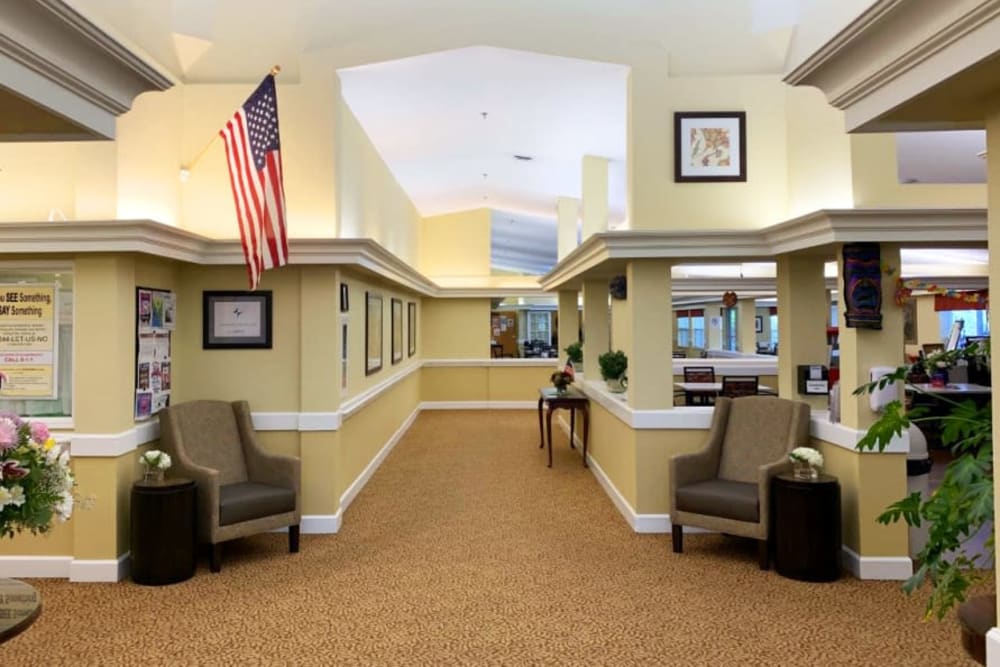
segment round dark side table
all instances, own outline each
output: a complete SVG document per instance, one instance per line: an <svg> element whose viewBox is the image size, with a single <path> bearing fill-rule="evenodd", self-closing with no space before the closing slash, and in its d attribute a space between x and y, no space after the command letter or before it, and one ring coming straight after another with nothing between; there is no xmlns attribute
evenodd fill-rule
<svg viewBox="0 0 1000 667"><path fill-rule="evenodd" d="M834 581L841 576L841 517L840 486L836 477L823 474L816 480L800 480L788 473L776 475L772 481L772 528L775 568L779 574L794 579L816 582Z"/></svg>
<svg viewBox="0 0 1000 667"><path fill-rule="evenodd" d="M137 583L147 585L162 585L184 581L194 575L196 562L195 517L196 485L193 480L177 478L158 481L139 481L133 485L131 493L131 578Z"/></svg>

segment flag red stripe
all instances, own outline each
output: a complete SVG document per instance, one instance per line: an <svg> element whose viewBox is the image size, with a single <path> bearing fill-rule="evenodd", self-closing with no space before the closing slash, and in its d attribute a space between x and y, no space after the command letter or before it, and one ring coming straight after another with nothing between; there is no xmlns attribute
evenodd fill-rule
<svg viewBox="0 0 1000 667"><path fill-rule="evenodd" d="M253 164L252 153L245 128L244 121L244 115L241 109L234 118L238 132L240 150L242 158L242 166L240 171L242 175L246 191L250 193L249 200L252 204L251 229L256 238L254 259L256 264L258 279L264 268L262 258L262 244L261 233L262 209L260 201L260 193L255 178L256 170Z"/></svg>
<svg viewBox="0 0 1000 667"><path fill-rule="evenodd" d="M280 236L282 264L288 263L288 249L287 228L285 212L285 196L283 188L283 165L280 151L276 151L273 157L274 170L277 175L276 197L280 203L278 207L280 214Z"/></svg>
<svg viewBox="0 0 1000 667"><path fill-rule="evenodd" d="M284 265L287 261L287 240L285 230L283 186L280 173L278 172L274 153L267 155L265 170L269 188L269 202L273 203L270 217L270 228L274 239L273 252L273 263L278 266Z"/></svg>
<svg viewBox="0 0 1000 667"><path fill-rule="evenodd" d="M231 185L233 193L241 239L251 289L255 288L259 281L259 268L256 260L257 244L252 218L241 177L241 151L234 132L233 121L229 121L219 135L224 137Z"/></svg>

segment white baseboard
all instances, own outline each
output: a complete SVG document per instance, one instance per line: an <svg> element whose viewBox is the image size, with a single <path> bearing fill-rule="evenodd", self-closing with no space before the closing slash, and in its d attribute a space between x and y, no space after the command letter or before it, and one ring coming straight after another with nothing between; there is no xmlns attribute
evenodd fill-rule
<svg viewBox="0 0 1000 667"><path fill-rule="evenodd" d="M419 410L476 410L499 409L537 409L537 400L532 401L425 401L420 404Z"/></svg>
<svg viewBox="0 0 1000 667"><path fill-rule="evenodd" d="M333 534L338 533L342 523L343 512L341 508L337 513L330 515L305 515L301 516L300 531L303 534Z"/></svg>
<svg viewBox="0 0 1000 667"><path fill-rule="evenodd" d="M986 667L1000 667L1000 628L994 627L989 630L986 635Z"/></svg>
<svg viewBox="0 0 1000 667"><path fill-rule="evenodd" d="M913 567L912 560L908 557L872 557L861 556L844 544L842 548L842 566L857 578L864 580L893 580L900 581L908 579L913 574Z"/></svg>
<svg viewBox="0 0 1000 667"><path fill-rule="evenodd" d="M5 578L69 578L72 556L26 556L0 556L0 577Z"/></svg>
<svg viewBox="0 0 1000 667"><path fill-rule="evenodd" d="M98 560L72 560L69 570L69 580L75 582L114 582L122 580L128 576L130 559L130 553L126 552L116 559Z"/></svg>
<svg viewBox="0 0 1000 667"><path fill-rule="evenodd" d="M419 405L406 419L373 459L342 495L340 499L340 507L338 514L342 515L350 504L412 424L421 410Z"/></svg>

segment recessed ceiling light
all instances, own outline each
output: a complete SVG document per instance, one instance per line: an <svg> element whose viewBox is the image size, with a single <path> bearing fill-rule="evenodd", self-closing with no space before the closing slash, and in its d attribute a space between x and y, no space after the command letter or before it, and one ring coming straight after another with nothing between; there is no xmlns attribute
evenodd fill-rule
<svg viewBox="0 0 1000 667"><path fill-rule="evenodd" d="M530 161L534 159L532 158L534 157L525 155L516 154L513 156L515 160L526 161Z"/></svg>

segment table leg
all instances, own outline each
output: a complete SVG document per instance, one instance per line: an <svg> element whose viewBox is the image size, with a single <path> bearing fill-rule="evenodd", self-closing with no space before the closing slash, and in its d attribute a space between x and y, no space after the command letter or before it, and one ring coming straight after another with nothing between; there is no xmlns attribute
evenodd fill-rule
<svg viewBox="0 0 1000 667"><path fill-rule="evenodd" d="M540 443L539 448L544 447L545 441L544 442L543 419L542 415L544 399L541 396L538 400L538 408L537 406L540 438Z"/></svg>
<svg viewBox="0 0 1000 667"><path fill-rule="evenodd" d="M571 413L571 417L569 439L570 448L575 449L574 437L575 429L575 419L576 407L570 408Z"/></svg>
<svg viewBox="0 0 1000 667"><path fill-rule="evenodd" d="M583 426L583 466L587 469L589 466L587 460L587 451L589 431L589 409L585 404L582 409L584 421Z"/></svg>
<svg viewBox="0 0 1000 667"><path fill-rule="evenodd" d="M552 433L551 426L553 409L550 405L546 411L546 429L548 449L548 467L552 468Z"/></svg>

